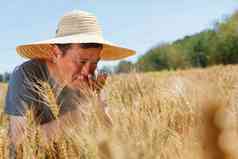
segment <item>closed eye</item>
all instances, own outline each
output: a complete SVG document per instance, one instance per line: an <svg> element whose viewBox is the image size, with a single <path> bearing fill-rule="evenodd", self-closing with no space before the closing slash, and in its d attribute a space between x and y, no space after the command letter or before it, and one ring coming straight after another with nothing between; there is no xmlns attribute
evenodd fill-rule
<svg viewBox="0 0 238 159"><path fill-rule="evenodd" d="M100 59L95 60L97 61L91 61L90 60L86 59L79 59L75 60L77 62L75 63L81 64L85 64L89 61L91 62L90 63L93 65L97 65L100 60Z"/></svg>
<svg viewBox="0 0 238 159"><path fill-rule="evenodd" d="M87 60L78 60L78 63L82 64L86 64L87 62Z"/></svg>

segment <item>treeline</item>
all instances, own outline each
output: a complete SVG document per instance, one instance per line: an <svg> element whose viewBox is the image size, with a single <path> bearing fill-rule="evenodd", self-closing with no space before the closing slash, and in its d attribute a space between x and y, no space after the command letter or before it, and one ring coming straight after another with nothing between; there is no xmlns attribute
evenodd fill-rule
<svg viewBox="0 0 238 159"><path fill-rule="evenodd" d="M222 21L215 24L212 29L208 29L196 34L192 35L186 36L171 43L166 43L160 44L152 48L147 52L143 55L139 57L137 61L133 63L129 61L122 61L114 68L104 66L101 71L112 73L126 73L134 70L139 72L156 71L167 69L168 70L184 69L188 68L197 67L205 67L213 65L224 64L238 64L238 10L236 12ZM10 74L6 73L4 74L0 74L0 82L5 82L9 80Z"/></svg>
<svg viewBox="0 0 238 159"><path fill-rule="evenodd" d="M10 78L10 73L6 72L2 74L0 74L0 82L8 82Z"/></svg>
<svg viewBox="0 0 238 159"><path fill-rule="evenodd" d="M116 68L116 72L127 72L131 70L135 70L144 72L149 71L156 71L166 69L171 70L182 69L194 67L205 67L213 65L222 64L238 64L238 11L232 15L228 17L221 22L217 22L212 29L208 29L196 34L190 36L186 36L182 39L177 40L172 43L167 43L161 44L151 49L142 56L134 63L127 61L121 61Z"/></svg>

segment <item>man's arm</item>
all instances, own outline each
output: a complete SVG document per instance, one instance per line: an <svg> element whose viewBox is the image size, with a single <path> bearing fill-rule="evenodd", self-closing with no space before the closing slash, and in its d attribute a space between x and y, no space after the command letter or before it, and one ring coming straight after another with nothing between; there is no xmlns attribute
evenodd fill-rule
<svg viewBox="0 0 238 159"><path fill-rule="evenodd" d="M8 133L9 139L11 144L13 144L17 146L17 145L21 144L24 139L24 135L26 131L26 118L22 116L17 116L9 115L9 126Z"/></svg>
<svg viewBox="0 0 238 159"><path fill-rule="evenodd" d="M73 110L72 112L68 112L58 117L57 119L44 124L40 125L40 129L44 144L46 144L55 139L64 133L63 131L72 126L72 124L78 124L81 122L80 117L80 106L79 109ZM26 117L23 116L19 116L9 115L9 132L10 142L14 144L15 145L19 145L24 140L26 133L27 125L27 121ZM108 111L108 107L104 99L103 98L99 98L98 103L99 101L99 112L98 112L102 118L101 118L109 128L112 126L112 119Z"/></svg>
<svg viewBox="0 0 238 159"><path fill-rule="evenodd" d="M100 93L98 97L99 111L100 114L102 114L102 119L106 124L108 127L112 127L113 125L112 117L110 116L109 112L109 108L106 102L106 96L104 91L100 92Z"/></svg>
<svg viewBox="0 0 238 159"><path fill-rule="evenodd" d="M50 142L63 134L65 130L66 130L74 125L74 124L79 125L84 120L81 120L81 108L79 105L78 108L63 114L56 119L44 124L40 125L40 131L42 136L41 137L44 145L45 144L50 143ZM26 136L27 131L27 118L24 116L9 115L9 135L11 143L15 145L18 145L23 142ZM112 127L112 119L108 111L108 107L104 99L99 98L98 100L98 104L97 111L100 117L101 121L103 121L106 126L111 127Z"/></svg>
<svg viewBox="0 0 238 159"><path fill-rule="evenodd" d="M66 122L68 121L72 121L73 119L69 113L65 113L65 114L61 116L57 119L49 122L42 125L40 125L40 131L43 142L42 144L47 144L51 142L51 141L55 139L62 134L64 129L62 128L66 128L69 127L69 123ZM17 146L23 142L26 136L27 130L27 121L26 117L22 116L19 116L9 115L9 125L8 134L11 145L12 144L16 146Z"/></svg>

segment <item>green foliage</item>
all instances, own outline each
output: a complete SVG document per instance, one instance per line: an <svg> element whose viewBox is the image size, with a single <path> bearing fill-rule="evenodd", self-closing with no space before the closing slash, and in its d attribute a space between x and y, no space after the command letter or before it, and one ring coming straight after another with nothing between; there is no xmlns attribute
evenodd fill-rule
<svg viewBox="0 0 238 159"><path fill-rule="evenodd" d="M103 66L99 71L99 73L103 73L112 74L114 72L113 67L109 66L105 66L107 65Z"/></svg>
<svg viewBox="0 0 238 159"><path fill-rule="evenodd" d="M128 70L127 67L136 67L140 71L154 71L166 69L171 70L181 69L193 67L206 67L211 65L222 64L234 64L238 63L238 12L235 13L221 22L217 22L213 29L208 29L194 35L186 36L182 39L177 40L170 44L163 44L158 46L151 49L138 59L138 61L133 65L130 63L123 63L125 62L119 64L119 70Z"/></svg>
<svg viewBox="0 0 238 159"><path fill-rule="evenodd" d="M0 74L0 82L8 82L10 80L10 76L11 74L7 72L3 73L5 74Z"/></svg>
<svg viewBox="0 0 238 159"><path fill-rule="evenodd" d="M0 74L0 82L3 82L4 79L2 74Z"/></svg>
<svg viewBox="0 0 238 159"><path fill-rule="evenodd" d="M134 67L132 62L128 61L120 61L116 69L116 73L126 73L130 72L133 68Z"/></svg>
<svg viewBox="0 0 238 159"><path fill-rule="evenodd" d="M153 71L165 69L172 69L172 70L182 67L180 68L184 68L187 67L188 63L185 61L187 61L186 56L182 51L179 45L174 45L164 44L156 48L152 49L145 55L139 58L138 62L137 63L139 70L146 71Z"/></svg>

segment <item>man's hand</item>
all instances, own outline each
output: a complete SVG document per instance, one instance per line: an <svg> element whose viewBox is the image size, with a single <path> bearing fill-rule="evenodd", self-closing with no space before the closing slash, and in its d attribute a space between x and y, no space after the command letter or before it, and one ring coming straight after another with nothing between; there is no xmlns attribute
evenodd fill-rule
<svg viewBox="0 0 238 159"><path fill-rule="evenodd" d="M71 89L76 90L90 90L95 91L99 94L101 90L104 86L106 82L107 78L108 75L104 73L100 74L99 73L95 80L94 75L89 74L88 76L78 75L78 76L72 83L68 85Z"/></svg>
<svg viewBox="0 0 238 159"><path fill-rule="evenodd" d="M104 73L102 74L98 74L97 78L96 79L95 81L90 75L89 82L89 87L93 90L97 91L97 93L101 93L100 92L104 86L106 82L107 78L108 75Z"/></svg>

